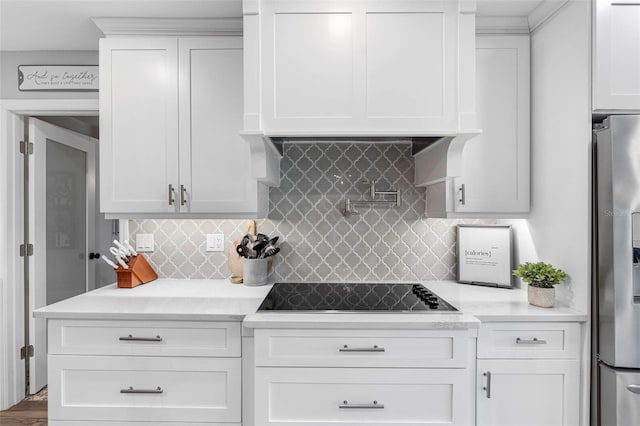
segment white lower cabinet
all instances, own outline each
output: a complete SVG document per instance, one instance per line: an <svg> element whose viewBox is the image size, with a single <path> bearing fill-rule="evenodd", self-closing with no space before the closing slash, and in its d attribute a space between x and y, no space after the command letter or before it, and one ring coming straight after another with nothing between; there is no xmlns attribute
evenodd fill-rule
<svg viewBox="0 0 640 426"><path fill-rule="evenodd" d="M580 372L579 349L579 327L578 323L524 322L520 323L483 323L479 332L476 383L477 426L573 426L579 424Z"/></svg>
<svg viewBox="0 0 640 426"><path fill-rule="evenodd" d="M255 351L254 408L255 426L313 425L318 426L361 425L373 426L394 425L432 425L467 426L474 423L475 404L473 395L475 339L468 330L389 330L257 329L255 333Z"/></svg>
<svg viewBox="0 0 640 426"><path fill-rule="evenodd" d="M49 320L48 366L49 398L49 424L99 426L149 424L160 425L198 425L237 426L241 424L241 373L240 328L238 323L147 321L115 321Z"/></svg>
<svg viewBox="0 0 640 426"><path fill-rule="evenodd" d="M478 398L477 403L477 426L565 426L578 425L579 404L579 360L478 360L477 369Z"/></svg>

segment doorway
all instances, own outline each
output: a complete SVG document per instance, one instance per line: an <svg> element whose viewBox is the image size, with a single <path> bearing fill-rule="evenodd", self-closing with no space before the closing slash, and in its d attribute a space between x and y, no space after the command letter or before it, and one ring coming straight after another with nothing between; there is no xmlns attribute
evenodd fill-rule
<svg viewBox="0 0 640 426"><path fill-rule="evenodd" d="M25 320L25 340L29 341L32 353L25 364L25 380L27 384L27 393L34 394L47 385L46 320L33 317L33 310L86 292L115 281L115 275L112 269L99 260L101 254L107 250L117 231L116 221L106 220L98 211L98 139L62 127L70 127L75 121L69 117L41 118L29 117L27 121L29 146L24 188L26 219L25 235L31 237L25 239L33 242L33 249L28 247L28 272L25 268L25 298L29 303Z"/></svg>

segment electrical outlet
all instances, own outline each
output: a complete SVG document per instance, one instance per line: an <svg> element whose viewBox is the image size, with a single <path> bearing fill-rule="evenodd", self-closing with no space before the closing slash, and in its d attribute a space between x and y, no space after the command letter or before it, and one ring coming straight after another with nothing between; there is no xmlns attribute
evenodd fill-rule
<svg viewBox="0 0 640 426"><path fill-rule="evenodd" d="M135 246L137 252L154 252L154 234L136 234L136 248Z"/></svg>
<svg viewBox="0 0 640 426"><path fill-rule="evenodd" d="M206 252L224 252L224 234L206 234Z"/></svg>

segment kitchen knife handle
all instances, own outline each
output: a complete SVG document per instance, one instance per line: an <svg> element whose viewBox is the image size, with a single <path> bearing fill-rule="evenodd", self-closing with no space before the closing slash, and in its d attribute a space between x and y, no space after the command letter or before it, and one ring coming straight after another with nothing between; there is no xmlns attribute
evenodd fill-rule
<svg viewBox="0 0 640 426"><path fill-rule="evenodd" d="M633 393L640 394L640 385L638 384L632 384L627 386L627 389Z"/></svg>
<svg viewBox="0 0 640 426"><path fill-rule="evenodd" d="M341 348L339 348L339 352L385 352L385 348L381 348L376 345L370 348L349 348L348 345L345 345Z"/></svg>
<svg viewBox="0 0 640 426"><path fill-rule="evenodd" d="M186 204L186 189L184 185L180 185L180 205L183 206Z"/></svg>
<svg viewBox="0 0 640 426"><path fill-rule="evenodd" d="M516 337L516 344L532 345L536 345L547 344L547 340L542 340L534 337L534 338L530 340L522 339L518 337L517 339Z"/></svg>
<svg viewBox="0 0 640 426"><path fill-rule="evenodd" d="M169 184L168 187L168 203L171 207L173 205L175 201L174 196L175 192L172 184Z"/></svg>
<svg viewBox="0 0 640 426"><path fill-rule="evenodd" d="M157 389L135 389L132 387L127 388L129 389L122 389L121 388L120 393L125 394L162 394L164 390L160 387L155 388Z"/></svg>
<svg viewBox="0 0 640 426"><path fill-rule="evenodd" d="M384 409L384 404L380 404L377 400L374 400L373 403L369 404L351 404L346 400L344 400L343 403L338 406L341 409Z"/></svg>
<svg viewBox="0 0 640 426"><path fill-rule="evenodd" d="M162 336L148 337L135 337L131 335L127 335L129 336L121 337L118 339L121 341L133 341L154 342L160 342L164 340L160 337Z"/></svg>
<svg viewBox="0 0 640 426"><path fill-rule="evenodd" d="M490 399L491 397L491 372L487 371L488 372L483 373L483 377L484 375L487 379L486 387L485 385L483 388L484 391L485 389L487 399Z"/></svg>

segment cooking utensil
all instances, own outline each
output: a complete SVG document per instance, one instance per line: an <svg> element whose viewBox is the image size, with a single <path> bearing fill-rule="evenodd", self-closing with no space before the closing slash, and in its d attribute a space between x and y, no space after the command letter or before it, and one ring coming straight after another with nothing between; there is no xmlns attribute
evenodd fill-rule
<svg viewBox="0 0 640 426"><path fill-rule="evenodd" d="M114 269L118 269L118 266L108 258L104 255L101 256L101 257L103 261L113 268Z"/></svg>
<svg viewBox="0 0 640 426"><path fill-rule="evenodd" d="M131 254L127 247L126 247L117 240L116 241L114 238L113 243L124 255L128 256L132 255Z"/></svg>
<svg viewBox="0 0 640 426"><path fill-rule="evenodd" d="M269 238L267 235L260 233L259 232L256 236L255 240L258 242L263 242L267 243L269 242Z"/></svg>
<svg viewBox="0 0 640 426"><path fill-rule="evenodd" d="M279 247L272 247L274 248L266 249L263 253L263 257L266 258L274 255L281 251Z"/></svg>
<svg viewBox="0 0 640 426"><path fill-rule="evenodd" d="M138 254L134 248L130 245L128 241L124 241L124 244L126 248L130 251L130 255L135 256L139 255Z"/></svg>
<svg viewBox="0 0 640 426"><path fill-rule="evenodd" d="M119 249L114 247L110 247L109 250L116 258L121 258L126 262L128 262L128 259L123 251Z"/></svg>
<svg viewBox="0 0 640 426"><path fill-rule="evenodd" d="M262 250L267 246L267 242L263 241L258 241L252 245L252 251L253 259L261 258Z"/></svg>
<svg viewBox="0 0 640 426"><path fill-rule="evenodd" d="M245 250L245 246L244 248L241 244L236 246L236 252L241 256L245 258L247 257L247 253Z"/></svg>
<svg viewBox="0 0 640 426"><path fill-rule="evenodd" d="M116 256L116 260L121 267L126 270L127 269L129 269L129 267L126 262L125 262L121 256Z"/></svg>

